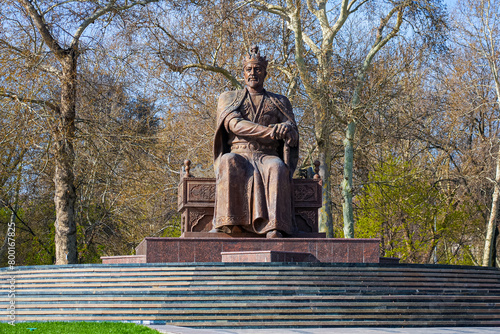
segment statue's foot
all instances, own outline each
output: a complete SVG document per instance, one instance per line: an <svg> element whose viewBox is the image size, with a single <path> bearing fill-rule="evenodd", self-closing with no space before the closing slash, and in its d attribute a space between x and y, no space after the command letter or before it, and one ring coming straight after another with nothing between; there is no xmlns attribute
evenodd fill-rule
<svg viewBox="0 0 500 334"><path fill-rule="evenodd" d="M221 228L223 227L214 227L213 229L208 232L211 233L224 233L223 229Z"/></svg>
<svg viewBox="0 0 500 334"><path fill-rule="evenodd" d="M283 238L283 234L277 230L273 230L268 232L267 231L266 238Z"/></svg>

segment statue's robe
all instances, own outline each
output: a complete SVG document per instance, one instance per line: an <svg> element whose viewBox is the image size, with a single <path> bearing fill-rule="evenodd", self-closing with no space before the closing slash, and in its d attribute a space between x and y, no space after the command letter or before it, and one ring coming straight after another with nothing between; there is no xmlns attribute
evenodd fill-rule
<svg viewBox="0 0 500 334"><path fill-rule="evenodd" d="M291 105L288 99L284 96L264 91L261 95L253 98L259 103L253 103L249 92L245 89L222 93L218 104L216 133L214 143L214 165L216 176L216 198L213 224L215 228L238 225L245 230L260 234L266 233L272 230L278 230L287 234L293 234L296 228L294 223L291 176L296 167L298 158L298 147L288 147L283 140L272 139L273 125L286 122L292 130L298 132Z"/></svg>

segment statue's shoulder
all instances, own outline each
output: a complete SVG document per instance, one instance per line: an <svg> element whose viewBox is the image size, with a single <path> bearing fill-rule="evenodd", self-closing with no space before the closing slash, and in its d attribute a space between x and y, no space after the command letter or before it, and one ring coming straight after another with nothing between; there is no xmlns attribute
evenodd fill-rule
<svg viewBox="0 0 500 334"><path fill-rule="evenodd" d="M245 92L244 89L238 89L240 90L226 91L219 95L219 107L227 106L233 103L235 103L240 99L242 98Z"/></svg>
<svg viewBox="0 0 500 334"><path fill-rule="evenodd" d="M286 96L266 91L267 95L276 103L280 103L283 107L284 106L287 111L290 111L292 108L291 104L289 100Z"/></svg>

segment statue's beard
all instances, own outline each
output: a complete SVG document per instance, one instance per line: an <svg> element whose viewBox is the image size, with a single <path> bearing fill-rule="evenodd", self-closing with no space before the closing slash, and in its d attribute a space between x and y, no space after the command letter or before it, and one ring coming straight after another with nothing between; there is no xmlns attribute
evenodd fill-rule
<svg viewBox="0 0 500 334"><path fill-rule="evenodd" d="M254 86L254 87L259 85L260 83L258 78L249 78L247 81L247 85L250 86Z"/></svg>

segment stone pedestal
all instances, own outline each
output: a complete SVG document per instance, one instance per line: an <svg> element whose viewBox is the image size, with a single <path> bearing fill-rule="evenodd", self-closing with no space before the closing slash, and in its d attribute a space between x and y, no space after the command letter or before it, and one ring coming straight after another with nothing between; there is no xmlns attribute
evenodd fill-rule
<svg viewBox="0 0 500 334"><path fill-rule="evenodd" d="M212 230L212 221L214 213L215 189L215 178L184 177L179 184L178 189L178 209L181 214L181 227L182 237L195 237L194 233L200 233L200 238L202 233ZM318 210L322 204L322 191L320 179L293 179L293 192L295 221L299 235L296 237L300 237L300 233L318 233Z"/></svg>
<svg viewBox="0 0 500 334"><path fill-rule="evenodd" d="M145 255L147 263L205 262L223 262L222 253L227 252L256 252L263 251L307 253L320 262L333 263L379 263L379 239L354 239L298 238L270 239L262 238L145 238L136 249L136 255Z"/></svg>
<svg viewBox="0 0 500 334"><path fill-rule="evenodd" d="M321 179L293 179L293 190L294 212L297 233L286 238L268 239L264 235L258 235L244 231L238 231L230 234L220 233L208 233L212 228L215 192L215 178L197 178L187 175L181 179L178 190L178 209L181 214L182 238L145 238L136 249L136 256L114 257L103 257L103 263L134 263L143 261L147 263L183 263L258 262L312 262L335 263L379 263L379 239L325 239L325 233L318 233L318 209L322 205Z"/></svg>

